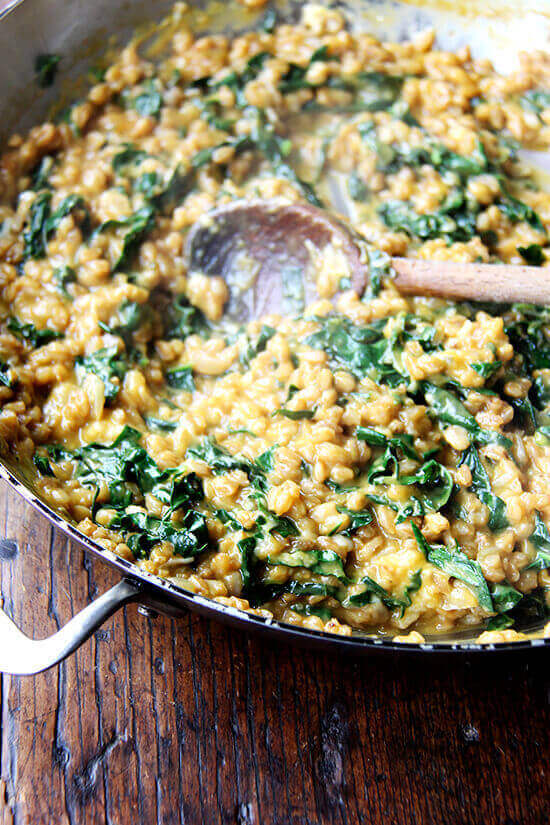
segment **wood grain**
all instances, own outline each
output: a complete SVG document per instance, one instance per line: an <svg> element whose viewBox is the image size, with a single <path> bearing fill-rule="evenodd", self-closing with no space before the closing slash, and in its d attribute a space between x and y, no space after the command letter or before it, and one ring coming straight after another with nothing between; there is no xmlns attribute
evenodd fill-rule
<svg viewBox="0 0 550 825"><path fill-rule="evenodd" d="M401 292L417 295L428 295L463 300L512 303L523 302L545 305L550 305L550 280L548 267L540 267L509 264L500 264L467 263L451 261L434 261L415 258L397 258L392 258L392 266L396 274L394 282Z"/></svg>
<svg viewBox="0 0 550 825"><path fill-rule="evenodd" d="M453 659L354 659L315 654L248 637L195 617L146 619L132 605L115 616L60 668L32 678L2 677L1 704L0 825L68 825L348 825L541 825L548 822L549 670L546 657L473 660ZM116 574L83 554L2 484L0 489L2 534L19 542L19 553L10 559L9 548L0 562L1 588L6 607L27 632L38 637L52 632L97 594L116 582Z"/></svg>

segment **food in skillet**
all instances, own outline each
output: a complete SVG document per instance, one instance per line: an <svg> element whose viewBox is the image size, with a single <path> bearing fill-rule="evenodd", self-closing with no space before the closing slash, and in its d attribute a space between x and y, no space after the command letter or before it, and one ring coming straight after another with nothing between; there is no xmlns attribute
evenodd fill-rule
<svg viewBox="0 0 550 825"><path fill-rule="evenodd" d="M526 305L459 305L441 300L403 297L392 287L388 255L415 255L429 259L544 264L549 253L550 197L517 158L519 147L548 148L550 139L550 57L526 54L517 73L502 78L483 60L433 50L431 33L407 43L380 43L368 34L351 35L340 13L309 4L296 26L280 25L268 9L261 29L236 37L193 35L182 5L163 59L152 63L134 42L98 77L84 100L67 108L59 118L11 139L1 160L0 251L1 305L0 433L3 448L36 474L36 490L52 507L76 522L83 533L147 570L228 605L313 628L349 635L352 628L422 641L422 635L479 627L483 640L521 639L521 628L547 615L550 580L550 310ZM305 307L298 270L285 274L286 313L241 326L223 315L228 292L225 282L186 269L185 238L191 226L214 207L241 197L304 201L346 215L367 244L372 283L362 298L346 288L347 270L335 248L318 260L318 302ZM49 83L57 65L43 60ZM243 263L243 289L254 276Z"/></svg>

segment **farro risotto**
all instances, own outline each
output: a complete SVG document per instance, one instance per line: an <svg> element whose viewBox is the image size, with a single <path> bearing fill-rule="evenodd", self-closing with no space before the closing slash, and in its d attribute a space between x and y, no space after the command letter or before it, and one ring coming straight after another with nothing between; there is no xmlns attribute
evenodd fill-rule
<svg viewBox="0 0 550 825"><path fill-rule="evenodd" d="M401 295L392 284L390 254L432 259L543 264L550 253L550 197L518 156L519 148L550 148L550 56L524 54L518 72L499 77L488 62L434 49L432 32L405 43L380 43L368 34L351 34L341 13L307 4L297 25L279 24L272 10L264 11L258 29L235 37L192 34L184 4L178 4L165 31L163 55L155 59L135 40L108 67L98 69L86 96L25 136L12 136L0 161L0 434L3 453L33 476L37 494L87 535L139 567L216 601L294 624L349 636L354 628L416 642L430 635L479 628L482 642L522 639L521 629L548 614L550 585L550 310L529 305L477 305ZM333 248L319 256L317 303L304 307L299 271L285 273L286 312L239 325L224 315L228 291L223 280L187 270L184 241L191 226L214 207L236 199L260 197L311 203L344 216L365 241L372 280L363 297L348 289L346 267ZM43 54L36 62L41 84L55 83L59 57Z"/></svg>

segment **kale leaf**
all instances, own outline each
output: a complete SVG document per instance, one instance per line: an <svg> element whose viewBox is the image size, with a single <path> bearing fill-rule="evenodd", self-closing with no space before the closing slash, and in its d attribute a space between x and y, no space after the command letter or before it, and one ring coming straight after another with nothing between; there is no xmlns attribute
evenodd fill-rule
<svg viewBox="0 0 550 825"><path fill-rule="evenodd" d="M7 322L7 328L18 338L27 342L31 347L35 348L43 346L54 340L63 338L64 334L60 332L48 329L37 329L32 323L22 324L16 317L10 317Z"/></svg>
<svg viewBox="0 0 550 825"><path fill-rule="evenodd" d="M470 489L474 492L478 499L488 507L490 515L488 525L491 531L496 532L508 527L508 521L506 517L506 506L503 500L494 494L492 490L488 474L484 466L480 456L476 448L471 446L463 453L460 464L465 464L470 470L472 478L472 483Z"/></svg>
<svg viewBox="0 0 550 825"><path fill-rule="evenodd" d="M419 548L426 558L428 562L442 570L450 576L465 582L475 594L481 608L488 612L494 612L493 603L489 589L481 568L477 562L470 559L458 545L451 549L441 545L429 545L416 525L411 523L412 528Z"/></svg>
<svg viewBox="0 0 550 825"><path fill-rule="evenodd" d="M184 366L182 367L177 367L166 371L165 376L167 385L173 388L183 390L191 393L195 391L195 386L193 376L193 370L191 366Z"/></svg>
<svg viewBox="0 0 550 825"><path fill-rule="evenodd" d="M46 88L53 85L61 57L55 54L41 54L36 57L34 66L38 84L42 88Z"/></svg>
<svg viewBox="0 0 550 825"><path fill-rule="evenodd" d="M535 511L535 528L528 540L535 546L537 553L535 559L528 565L526 569L532 569L539 570L550 569L550 534L546 525L538 511Z"/></svg>
<svg viewBox="0 0 550 825"><path fill-rule="evenodd" d="M95 374L103 382L105 402L108 406L114 401L120 389L121 382L125 375L128 368L128 362L125 354L119 354L117 345L113 345L96 351L89 356L76 358L75 364L77 368L89 373Z"/></svg>

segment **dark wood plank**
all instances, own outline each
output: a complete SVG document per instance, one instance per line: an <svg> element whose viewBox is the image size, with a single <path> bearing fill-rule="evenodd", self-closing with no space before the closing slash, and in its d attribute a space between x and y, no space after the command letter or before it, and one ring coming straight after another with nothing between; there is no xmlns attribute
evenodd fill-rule
<svg viewBox="0 0 550 825"><path fill-rule="evenodd" d="M61 667L33 678L2 677L1 698L0 825L117 825L136 822L145 825L387 825L441 825L541 825L548 821L549 669L545 656L528 659L355 659L319 655L252 638L195 617L147 619L132 606L116 615ZM116 582L116 574L83 554L2 484L0 490L0 534L19 542L19 554L0 559L1 590L6 608L30 635L43 636L53 632L96 595Z"/></svg>

